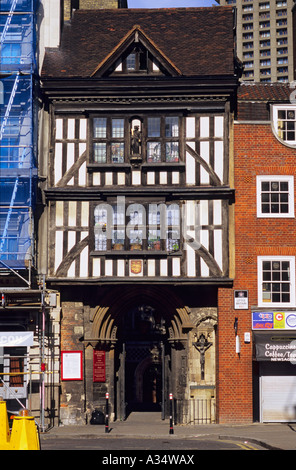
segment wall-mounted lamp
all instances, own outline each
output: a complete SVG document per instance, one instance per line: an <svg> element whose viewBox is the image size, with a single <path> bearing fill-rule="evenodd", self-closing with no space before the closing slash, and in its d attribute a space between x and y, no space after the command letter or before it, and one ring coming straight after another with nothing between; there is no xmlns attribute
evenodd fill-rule
<svg viewBox="0 0 296 470"><path fill-rule="evenodd" d="M236 337L236 353L239 354L240 354L240 339L238 335Z"/></svg>
<svg viewBox="0 0 296 470"><path fill-rule="evenodd" d="M236 317L235 316L234 327L236 338L236 352L239 356L240 354L240 339L237 333L238 333L238 318Z"/></svg>

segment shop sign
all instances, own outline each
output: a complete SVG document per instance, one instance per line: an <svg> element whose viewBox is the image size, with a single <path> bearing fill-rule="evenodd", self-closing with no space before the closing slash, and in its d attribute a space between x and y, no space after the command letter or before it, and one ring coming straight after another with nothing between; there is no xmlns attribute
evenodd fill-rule
<svg viewBox="0 0 296 470"><path fill-rule="evenodd" d="M267 312L261 311L263 312L252 312L252 330L272 330L276 329L279 330L283 330L296 329L296 312L292 311L291 312L287 311L279 312Z"/></svg>
<svg viewBox="0 0 296 470"><path fill-rule="evenodd" d="M252 312L252 329L273 329L273 321L274 315L273 317L273 312Z"/></svg>
<svg viewBox="0 0 296 470"><path fill-rule="evenodd" d="M261 332L263 333L256 333L254 337L256 359L259 361L286 362L290 362L295 365L296 345L296 334L292 335L294 336L286 335L284 336L279 333L272 333L268 334Z"/></svg>
<svg viewBox="0 0 296 470"><path fill-rule="evenodd" d="M33 332L10 331L8 332L0 332L0 347L18 347L22 346L26 347L34 345L33 344Z"/></svg>

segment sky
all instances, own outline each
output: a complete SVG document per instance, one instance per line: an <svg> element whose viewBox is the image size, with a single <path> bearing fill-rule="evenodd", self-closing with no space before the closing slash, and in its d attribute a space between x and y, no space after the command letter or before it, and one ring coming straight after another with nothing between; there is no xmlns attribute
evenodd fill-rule
<svg viewBox="0 0 296 470"><path fill-rule="evenodd" d="M208 7L214 5L219 5L215 0L128 0L128 7L131 8L168 8L191 7Z"/></svg>

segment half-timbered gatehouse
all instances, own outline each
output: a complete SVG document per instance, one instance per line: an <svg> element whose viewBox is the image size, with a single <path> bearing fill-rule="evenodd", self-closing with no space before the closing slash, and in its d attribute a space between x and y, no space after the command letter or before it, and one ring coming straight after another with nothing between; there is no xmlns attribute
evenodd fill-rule
<svg viewBox="0 0 296 470"><path fill-rule="evenodd" d="M124 419L133 409L159 410L163 419L168 413L169 392L173 394L177 422L201 422L197 408L202 402L202 414L209 423L215 420L216 375L215 362L215 345L218 316L218 290L232 286L232 209L234 201L232 174L232 120L240 68L234 53L233 13L230 7L141 10L81 10L75 12L69 24L65 24L60 48L47 50L42 71L42 90L45 101L41 147L40 173L43 177L41 187L44 197L44 212L41 218L40 262L47 270L47 286L61 292L61 319L62 381L61 422L85 422L96 408L104 410L105 394L108 393L112 419ZM75 375L80 366L81 374Z"/></svg>

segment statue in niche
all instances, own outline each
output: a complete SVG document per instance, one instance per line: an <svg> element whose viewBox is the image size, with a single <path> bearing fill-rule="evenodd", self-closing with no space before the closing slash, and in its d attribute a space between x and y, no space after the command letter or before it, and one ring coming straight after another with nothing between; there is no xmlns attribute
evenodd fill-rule
<svg viewBox="0 0 296 470"><path fill-rule="evenodd" d="M140 129L138 125L135 125L134 128L131 129L131 154L134 155L140 155L141 153L141 133Z"/></svg>

